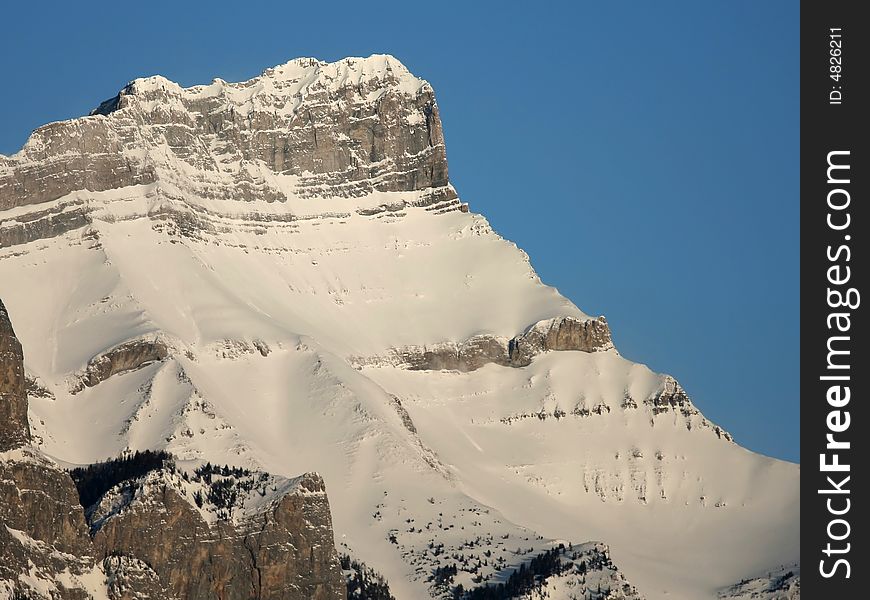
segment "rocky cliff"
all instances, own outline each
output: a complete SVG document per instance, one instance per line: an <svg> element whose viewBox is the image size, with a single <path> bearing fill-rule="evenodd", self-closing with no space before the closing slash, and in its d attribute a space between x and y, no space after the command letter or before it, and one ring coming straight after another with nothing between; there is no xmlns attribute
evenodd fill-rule
<svg viewBox="0 0 870 600"><path fill-rule="evenodd" d="M478 335L458 343L443 343L420 347L412 346L394 350L386 360L413 370L455 370L463 372L472 371L491 363L502 366L519 367L528 366L534 357L547 351L565 351L598 352L614 349L610 333L605 317L594 319L581 319L574 317L559 317L538 322L509 340L489 335ZM365 364L379 361L376 359L357 359L358 363Z"/></svg>
<svg viewBox="0 0 870 600"><path fill-rule="evenodd" d="M26 446L0 454L0 598L58 598L73 600L105 597L100 595L104 578L95 556L76 490L67 473L35 449Z"/></svg>
<svg viewBox="0 0 870 600"><path fill-rule="evenodd" d="M0 231L0 245L15 245L77 229L93 222L94 193L157 183L160 196L168 201L151 218L165 220L189 235L221 227L213 212L204 210L203 199L285 202L288 195L354 197L383 193L379 201L355 208L366 216L399 209L408 204L440 209L460 208L449 182L439 110L431 87L390 56L325 63L312 59L298 59L266 71L262 75L240 84L216 80L209 85L184 88L160 76L134 80L115 97L102 103L90 117L55 123L39 128L18 155L0 158L0 210L19 209ZM411 199L390 198L388 192L414 192ZM199 201L184 201L181 190L198 197ZM71 193L87 190L86 196Z"/></svg>
<svg viewBox="0 0 870 600"><path fill-rule="evenodd" d="M27 413L26 381L24 372L22 347L14 332L6 309L0 299L0 453L27 444L30 440L30 431Z"/></svg>
<svg viewBox="0 0 870 600"><path fill-rule="evenodd" d="M330 511L322 478L314 473L290 480L239 469L198 469L192 476L165 465L142 476L124 479L99 495L99 500L86 510L81 505L86 489L76 487L70 475L29 443L22 351L4 307L0 302L0 370L3 388L2 450L0 454L0 598L110 599L195 600L204 599L344 600L345 586L334 545ZM118 470L123 461L92 466L91 471Z"/></svg>

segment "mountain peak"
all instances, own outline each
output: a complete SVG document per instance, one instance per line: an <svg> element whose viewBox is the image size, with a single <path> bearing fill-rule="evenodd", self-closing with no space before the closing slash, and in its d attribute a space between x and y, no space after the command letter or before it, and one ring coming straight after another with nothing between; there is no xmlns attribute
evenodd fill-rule
<svg viewBox="0 0 870 600"><path fill-rule="evenodd" d="M209 84L184 87L161 75L136 78L125 86L116 97L102 103L92 114L108 114L126 105L119 100L123 97L139 97L152 98L156 95L183 97L189 101L221 97L227 104L250 112L260 108L270 107L285 114L288 102L297 112L299 103L293 101L302 99L309 94L323 91L334 94L346 89L354 90L368 102L375 102L388 91L413 97L425 90L432 92L429 83L413 75L396 57L385 54L374 54L368 57L351 57L329 62L310 57L295 58L265 70L259 75L246 81L230 82L217 77Z"/></svg>
<svg viewBox="0 0 870 600"><path fill-rule="evenodd" d="M28 409L23 360L22 346L16 336L3 301L0 299L0 453L30 443L30 432L27 415Z"/></svg>

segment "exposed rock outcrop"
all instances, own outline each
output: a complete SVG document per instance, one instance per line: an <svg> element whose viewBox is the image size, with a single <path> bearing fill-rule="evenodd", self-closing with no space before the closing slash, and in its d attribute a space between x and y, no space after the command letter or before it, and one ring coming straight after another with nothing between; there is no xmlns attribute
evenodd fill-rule
<svg viewBox="0 0 870 600"><path fill-rule="evenodd" d="M90 598L85 580L96 569L93 558L93 550L76 490L68 474L37 451L29 447L23 447L0 454L0 598L4 598L3 593L4 581L7 589L14 590L23 597L74 600Z"/></svg>
<svg viewBox="0 0 870 600"><path fill-rule="evenodd" d="M683 388L673 377L666 376L659 391L644 400L644 403L652 408L653 413L656 415L675 410L679 411L685 416L697 414L698 410L696 409Z"/></svg>
<svg viewBox="0 0 870 600"><path fill-rule="evenodd" d="M111 600L138 600L142 598L163 598L167 600L178 600L160 579L158 575L151 566L141 560L128 556L112 555L105 558L102 563L102 568L106 575L107 593Z"/></svg>
<svg viewBox="0 0 870 600"><path fill-rule="evenodd" d="M281 600L344 600L345 586L334 545L329 507L322 478L310 473L289 481L259 473L248 479L257 483L256 489L248 489L243 480L235 490L236 480L217 476L213 487L187 482L175 471L160 470L138 479L125 481L107 492L85 515L70 475L33 448L26 447L0 454L0 599L5 587L32 598L88 599L99 589L114 599L245 600L253 598ZM215 508L213 501L237 503L239 509Z"/></svg>
<svg viewBox="0 0 870 600"><path fill-rule="evenodd" d="M44 210L36 210L4 220L4 227L0 228L0 247L8 247L26 243L34 240L54 237L73 230L85 227L91 223L91 219L87 210L81 201L73 201L68 203L63 202Z"/></svg>
<svg viewBox="0 0 870 600"><path fill-rule="evenodd" d="M534 356L546 351L560 351L573 350L587 352L594 352L608 350L613 348L610 330L604 317L583 320L568 316L539 321L524 333L512 339L508 348L512 366L524 366L530 364Z"/></svg>
<svg viewBox="0 0 870 600"><path fill-rule="evenodd" d="M24 369L22 347L15 334L5 306L0 299L0 453L24 445L30 442L30 431L27 413L26 379Z"/></svg>
<svg viewBox="0 0 870 600"><path fill-rule="evenodd" d="M522 367L529 365L536 355L549 351L567 351L598 352L613 349L611 334L605 318L585 319L565 316L540 321L532 326L525 332L509 340L489 335L478 335L459 343L449 342L425 346L412 346L396 349L390 362L414 370L455 370L463 372L472 371L491 363L503 366ZM357 360L363 364L378 361L366 360Z"/></svg>
<svg viewBox="0 0 870 600"><path fill-rule="evenodd" d="M680 384L671 376L665 375L661 386L659 390L644 400L643 404L650 408L654 418L663 414L675 412L679 413L685 420L687 427L691 428L692 417L700 416L700 426L712 428L713 432L720 438L730 442L734 440L732 435L721 427L713 424L703 417Z"/></svg>
<svg viewBox="0 0 870 600"><path fill-rule="evenodd" d="M162 360L168 356L167 346L159 340L138 339L127 342L91 359L74 390L79 392L84 386L92 387L114 375L138 369L154 362Z"/></svg>
<svg viewBox="0 0 870 600"><path fill-rule="evenodd" d="M83 579L93 570L92 547L76 490L68 474L30 445L25 372L21 345L15 335L6 309L0 300L0 597L45 597L74 600L90 597Z"/></svg>
<svg viewBox="0 0 870 600"><path fill-rule="evenodd" d="M284 202L290 185L294 196L358 197L378 192L412 192L404 197L376 206L349 209L364 215L375 215L411 204L441 210L460 210L457 196L449 182L444 140L437 102L430 84L415 77L391 56L374 56L327 63L306 57L266 70L262 75L240 84L216 80L209 85L184 88L159 76L137 79L92 112L91 116L48 124L37 129L20 152L10 157L0 155L0 211L33 205L33 210L17 212L0 231L0 245L5 246L51 237L89 224L96 206L87 201L100 192L166 182L152 193L161 206L140 216L179 224L179 233L189 235L214 228L210 209L184 200L172 189L182 189L192 197L225 199L229 189L233 200ZM185 175L192 169L199 171L196 178Z"/></svg>
<svg viewBox="0 0 870 600"><path fill-rule="evenodd" d="M0 211L19 206L37 204L57 199L75 190L99 191L152 182L156 179L153 168L145 164L130 161L123 154L125 140L107 120L90 118L51 123L39 128L22 151L13 157L0 157Z"/></svg>

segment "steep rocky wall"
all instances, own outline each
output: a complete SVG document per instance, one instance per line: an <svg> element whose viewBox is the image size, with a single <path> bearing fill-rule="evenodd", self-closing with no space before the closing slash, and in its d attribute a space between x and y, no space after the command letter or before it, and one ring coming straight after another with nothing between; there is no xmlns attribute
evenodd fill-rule
<svg viewBox="0 0 870 600"><path fill-rule="evenodd" d="M25 375L23 363L23 353L21 345L14 333L6 308L0 299L0 453L30 443L30 431L27 413L27 404Z"/></svg>
<svg viewBox="0 0 870 600"><path fill-rule="evenodd" d="M76 490L68 474L36 450L26 447L0 454L0 599L4 581L10 584L6 587L33 594L25 597L40 598L45 596L34 593L34 589L46 589L51 591L53 599L76 600L92 597L75 581L94 569L93 550ZM60 585L59 578L64 580L67 585ZM63 578L64 571L70 574L68 578Z"/></svg>
<svg viewBox="0 0 870 600"><path fill-rule="evenodd" d="M123 153L124 139L110 121L103 119L83 118L74 120L51 123L36 130L20 156L14 157L0 157L0 210L40 203L54 200L74 190L100 191L155 181L155 172L142 163L129 160Z"/></svg>
<svg viewBox="0 0 870 600"><path fill-rule="evenodd" d="M329 63L303 58L268 70L258 77L242 83L215 82L208 86L183 88L159 76L135 80L87 117L52 123L36 130L18 155L0 157L0 211L48 203L78 191L87 199L90 193L163 182L201 198L227 198L247 202L254 200L283 201L286 195L274 175L286 176L296 196L357 197L377 192L415 192L412 203L423 206L444 205L460 209L449 180L440 112L432 88L391 57L375 56ZM59 234L88 224L91 209L86 201L78 208L54 207L18 211L0 231L1 245L19 244Z"/></svg>
<svg viewBox="0 0 870 600"><path fill-rule="evenodd" d="M80 378L78 385L73 391L80 391L84 386L92 387L114 375L138 369L156 361L162 360L168 356L168 351L164 343L159 340L137 339L125 343L95 357L89 362Z"/></svg>
<svg viewBox="0 0 870 600"><path fill-rule="evenodd" d="M534 356L546 351L559 351L574 350L586 352L596 352L613 348L611 333L604 316L594 319L582 320L572 317L561 317L540 322L521 335L510 341L509 350L511 364L515 366L524 366L530 364Z"/></svg>
<svg viewBox="0 0 870 600"><path fill-rule="evenodd" d="M5 592L23 594L34 587L49 591L55 599L76 600L90 597L77 581L92 568L92 547L76 490L68 474L30 445L30 433L27 414L28 409L22 348L14 333L7 311L0 300L0 599ZM65 573L65 585L59 585L56 579Z"/></svg>

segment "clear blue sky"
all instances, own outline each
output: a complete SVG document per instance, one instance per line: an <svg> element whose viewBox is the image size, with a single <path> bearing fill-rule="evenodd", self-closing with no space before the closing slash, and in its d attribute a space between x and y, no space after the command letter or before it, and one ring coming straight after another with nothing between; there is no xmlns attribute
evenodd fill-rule
<svg viewBox="0 0 870 600"><path fill-rule="evenodd" d="M230 81L248 79L267 67L302 55L332 60L351 55L391 53L434 86L442 110L451 176L462 198L529 254L540 275L588 313L607 315L622 354L678 378L707 416L731 431L739 442L761 453L798 461L799 425L799 5L794 1L669 2L568 2L530 7L529 3L371 2L251 2L228 3L147 2L73 6L72 2L15 2L5 7L0 32L0 153L17 151L32 129L46 122L85 114L133 78L158 73L186 85L209 82L216 75Z"/></svg>

